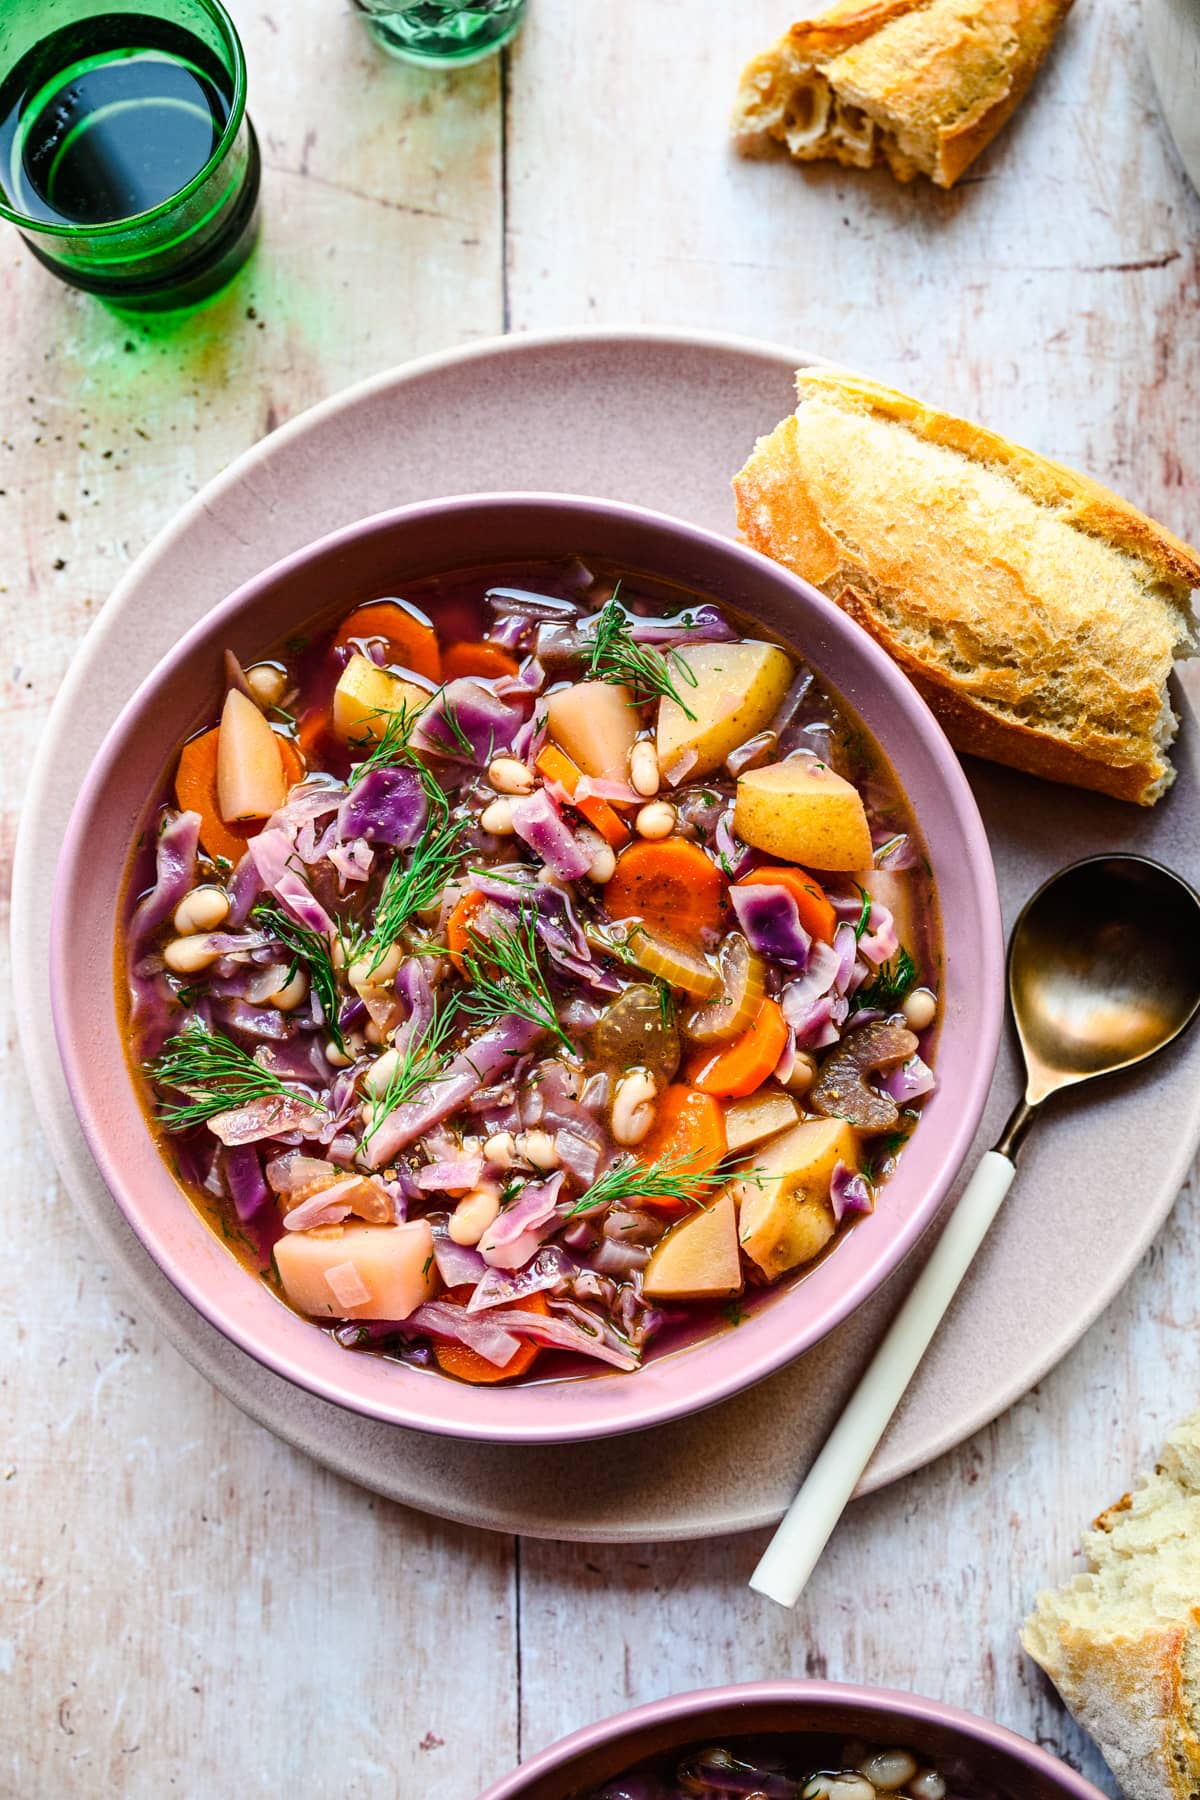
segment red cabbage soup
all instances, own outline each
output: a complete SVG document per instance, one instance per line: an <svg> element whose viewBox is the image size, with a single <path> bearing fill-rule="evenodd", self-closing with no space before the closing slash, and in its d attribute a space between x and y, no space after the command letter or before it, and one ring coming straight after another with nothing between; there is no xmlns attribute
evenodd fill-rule
<svg viewBox="0 0 1200 1800"><path fill-rule="evenodd" d="M771 1737L687 1749L648 1761L626 1775L571 1796L569 1800L736 1800L891 1800L998 1800L994 1789L979 1786L959 1763L938 1767L908 1748L808 1738L795 1742Z"/></svg>
<svg viewBox="0 0 1200 1800"><path fill-rule="evenodd" d="M770 1288L790 1283L878 1204L931 1088L940 973L935 893L917 825L877 744L803 657L713 599L623 571L557 563L424 578L399 597L367 600L246 667L226 653L223 701L166 773L131 861L117 962L131 1054L151 1125L185 1192L246 1268L341 1345L473 1383L540 1381L620 1369L738 1323Z"/></svg>

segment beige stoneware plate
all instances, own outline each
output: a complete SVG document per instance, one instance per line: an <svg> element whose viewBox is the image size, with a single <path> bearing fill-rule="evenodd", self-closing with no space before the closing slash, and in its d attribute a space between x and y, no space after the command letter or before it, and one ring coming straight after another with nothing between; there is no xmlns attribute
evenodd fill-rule
<svg viewBox="0 0 1200 1800"><path fill-rule="evenodd" d="M499 340L405 366L318 407L266 439L199 495L139 558L103 609L60 690L37 762L19 840L14 883L14 956L20 1029L41 1119L65 1181L114 1266L177 1349L251 1416L330 1467L397 1501L481 1527L563 1538L636 1541L702 1536L757 1527L778 1518L916 1267L910 1263L859 1314L799 1362L741 1397L656 1432L653 1449L638 1439L532 1450L435 1439L346 1414L272 1374L221 1338L171 1287L129 1230L94 1168L66 1097L48 1016L46 894L66 819L85 769L122 702L185 628L250 575L337 526L410 500L481 490L554 490L634 501L733 534L730 478L756 438L792 408L791 370L812 355L725 338L633 332ZM1024 1154L1016 1188L864 1480L870 1490L925 1464L997 1416L1061 1359L1122 1285L1170 1210L1200 1136L1200 1032L1157 1065L1057 1104ZM1185 701L1178 784L1166 802L1150 813L978 764L969 769L993 847L1007 921L1045 875L1067 860L1111 847L1153 855L1196 881L1200 812L1197 723ZM1014 1047L1006 1042L978 1149L993 1137L1018 1090Z"/></svg>

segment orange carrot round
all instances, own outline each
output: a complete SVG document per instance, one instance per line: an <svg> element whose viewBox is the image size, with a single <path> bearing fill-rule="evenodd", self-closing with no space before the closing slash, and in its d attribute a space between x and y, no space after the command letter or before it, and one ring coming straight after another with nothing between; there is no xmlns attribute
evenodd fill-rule
<svg viewBox="0 0 1200 1800"><path fill-rule="evenodd" d="M464 974L463 955L472 947L470 934L472 926L478 914L485 904L485 896L473 890L463 895L457 902L448 919L446 927L447 944L452 965L460 975Z"/></svg>
<svg viewBox="0 0 1200 1800"><path fill-rule="evenodd" d="M201 819L200 843L210 857L223 857L235 866L246 850L247 843L261 828L261 821L224 822L219 808L217 782L219 727L215 727L184 744L175 778L176 799L181 809L198 813ZM276 733L285 780L289 787L303 779L304 765L294 745Z"/></svg>
<svg viewBox="0 0 1200 1800"><path fill-rule="evenodd" d="M638 1148L637 1157L645 1163L670 1162L684 1172L702 1175L711 1172L726 1154L727 1146L723 1109L716 1098L684 1083L675 1083L666 1089L659 1101L654 1126ZM686 1202L669 1197L647 1197L631 1202L667 1216L678 1216L690 1210Z"/></svg>
<svg viewBox="0 0 1200 1800"><path fill-rule="evenodd" d="M608 802L596 794L577 798L577 790L582 778L582 771L558 746L547 742L537 756L536 767L546 779L558 783L569 797L571 803L592 826L600 832L610 846L618 849L628 843L631 835L628 827Z"/></svg>
<svg viewBox="0 0 1200 1800"><path fill-rule="evenodd" d="M493 679L516 675L519 668L517 661L501 646L488 641L456 642L442 653L442 679L448 681L455 678L470 677Z"/></svg>
<svg viewBox="0 0 1200 1800"><path fill-rule="evenodd" d="M678 835L656 841L638 840L618 858L616 872L604 889L604 904L613 919L640 918L653 931L685 944L701 944L705 931L721 931L728 909L726 882L720 871L699 846Z"/></svg>
<svg viewBox="0 0 1200 1800"><path fill-rule="evenodd" d="M504 1365L495 1365L468 1346L455 1342L434 1343L434 1354L440 1368L446 1373L473 1384L492 1384L513 1379L525 1373L538 1355L540 1346L531 1340L522 1340L518 1349ZM537 1292L505 1304L510 1308L546 1314L550 1311L543 1293ZM469 1285L449 1289L443 1298L452 1303L463 1303L472 1291Z"/></svg>
<svg viewBox="0 0 1200 1800"><path fill-rule="evenodd" d="M441 655L434 629L414 612L393 601L380 601L360 607L343 621L333 640L333 647L350 647L354 642L386 644L389 661L438 683L442 678Z"/></svg>
<svg viewBox="0 0 1200 1800"><path fill-rule="evenodd" d="M837 922L835 910L819 883L803 869L793 866L772 866L758 867L740 878L739 885L770 885L784 888L796 902L801 925L812 937L828 944L832 944Z"/></svg>
<svg viewBox="0 0 1200 1800"><path fill-rule="evenodd" d="M742 1097L755 1091L775 1069L787 1041L787 1028L781 1009L774 1000L765 997L751 1027L731 1045L716 1054L702 1052L690 1059L687 1070L688 1079L703 1093L728 1098Z"/></svg>

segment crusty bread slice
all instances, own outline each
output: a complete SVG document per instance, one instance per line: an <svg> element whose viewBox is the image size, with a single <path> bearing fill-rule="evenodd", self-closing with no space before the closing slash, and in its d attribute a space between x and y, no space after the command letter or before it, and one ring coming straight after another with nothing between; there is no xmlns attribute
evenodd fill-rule
<svg viewBox="0 0 1200 1800"><path fill-rule="evenodd" d="M860 622L910 675L958 749L1066 783L1151 805L1174 778L1166 754L1178 726L1165 686L1174 660L1198 647L1189 591L1200 585L1200 561L1184 543L1106 489L1005 439L863 378L823 367L799 370L797 411L759 444L734 480L739 527L751 544L815 584Z"/></svg>
<svg viewBox="0 0 1200 1800"><path fill-rule="evenodd" d="M1129 1800L1194 1800L1200 1789L1200 1412L1184 1422L1168 1440L1158 1467L1135 1491L1102 1514L1083 1543L1090 1570L1057 1590L1040 1594L1022 1635L1023 1646L1048 1674L1077 1720L1094 1737Z"/></svg>
<svg viewBox="0 0 1200 1800"><path fill-rule="evenodd" d="M885 160L899 179L910 180L920 171L947 189L1003 126L1025 95L1072 0L841 0L815 19L797 22L772 48L749 63L741 79L732 123L735 143L744 154L759 155L781 142L798 161L832 158L847 166L868 167Z"/></svg>

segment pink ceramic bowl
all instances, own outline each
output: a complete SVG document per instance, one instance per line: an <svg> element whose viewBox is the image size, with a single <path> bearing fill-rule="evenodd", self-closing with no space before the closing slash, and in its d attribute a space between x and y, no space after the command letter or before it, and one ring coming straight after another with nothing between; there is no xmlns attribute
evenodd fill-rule
<svg viewBox="0 0 1200 1800"><path fill-rule="evenodd" d="M903 1746L942 1769L962 1770L1001 1800L1104 1800L1097 1787L1030 1742L1005 1729L941 1703L902 1692L820 1682L779 1680L700 1691L655 1702L578 1732L557 1743L490 1788L479 1800L567 1800L583 1786L602 1783L624 1773L642 1760L695 1744L718 1744L740 1735L785 1733L791 1738L860 1738L882 1747Z"/></svg>
<svg viewBox="0 0 1200 1800"><path fill-rule="evenodd" d="M60 858L52 915L51 976L55 1027L71 1096L99 1169L134 1230L171 1280L212 1323L250 1354L323 1398L380 1419L435 1433L500 1441L559 1442L643 1428L714 1403L767 1375L812 1345L870 1295L907 1254L933 1218L972 1141L992 1076L1002 1016L1003 934L989 849L969 787L939 727L914 690L866 634L819 593L750 550L693 526L614 503L551 496L475 496L419 504L352 525L279 563L240 589L189 632L126 704L98 755L73 811ZM876 1214L856 1225L821 1264L755 1309L740 1327L649 1362L639 1372L512 1388L480 1388L343 1350L240 1268L182 1195L147 1129L118 1030L113 973L117 907L128 853L181 740L217 714L222 650L228 645L246 662L313 621L431 573L574 554L600 556L646 574L670 577L735 606L794 643L862 715L885 749L922 825L942 900L945 963L937 1090Z"/></svg>

